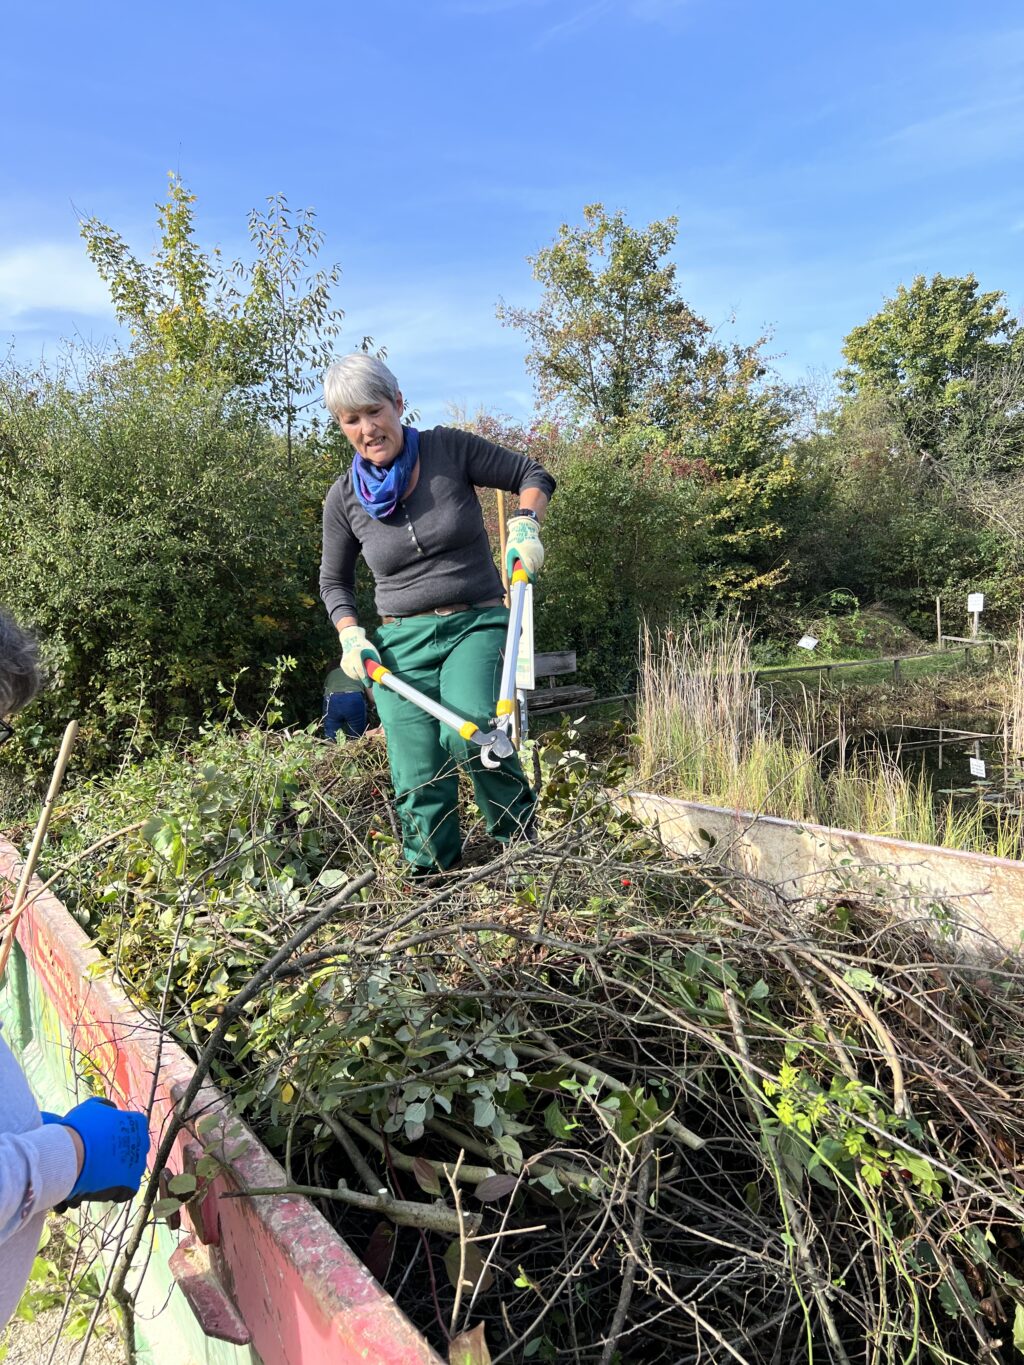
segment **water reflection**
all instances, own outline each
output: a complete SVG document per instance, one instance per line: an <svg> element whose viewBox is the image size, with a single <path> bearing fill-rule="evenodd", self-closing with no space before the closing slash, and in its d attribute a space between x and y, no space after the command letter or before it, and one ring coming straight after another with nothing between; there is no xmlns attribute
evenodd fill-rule
<svg viewBox="0 0 1024 1365"><path fill-rule="evenodd" d="M880 753L895 761L906 772L930 781L935 802L946 802L951 798L984 802L998 808L1005 815L1024 816L1024 761L1010 753L1005 731L994 729L992 717L959 716L937 720L931 725L905 725L855 733L847 739L847 758Z"/></svg>

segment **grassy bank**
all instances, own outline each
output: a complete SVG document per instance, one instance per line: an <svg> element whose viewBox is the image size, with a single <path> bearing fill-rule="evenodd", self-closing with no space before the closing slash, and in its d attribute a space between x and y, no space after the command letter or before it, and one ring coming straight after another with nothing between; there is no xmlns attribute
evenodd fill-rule
<svg viewBox="0 0 1024 1365"><path fill-rule="evenodd" d="M947 847L1019 856L1022 847L1018 821L980 802L937 801L927 779L903 771L894 757L879 752L848 758L843 713L821 704L820 697L798 689L787 693L758 686L751 668L751 633L739 623L721 622L657 637L647 634L643 640L637 712L639 782L651 789L721 805Z"/></svg>

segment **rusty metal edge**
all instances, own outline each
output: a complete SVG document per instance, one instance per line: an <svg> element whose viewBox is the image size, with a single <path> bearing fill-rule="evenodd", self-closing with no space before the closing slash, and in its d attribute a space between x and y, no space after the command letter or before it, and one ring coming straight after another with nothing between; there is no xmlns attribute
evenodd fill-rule
<svg viewBox="0 0 1024 1365"><path fill-rule="evenodd" d="M657 793L634 790L609 790L611 800L657 831L667 846L685 855L727 867L742 874L751 874L743 852L751 846L767 847L770 840L804 840L802 848L779 843L776 852L787 859L777 878L765 873L783 899L802 899L816 895L817 878L876 875L906 888L919 902L940 901L957 922L958 932L968 935L975 946L997 946L1019 952L1024 941L1024 862L994 855L923 844L699 802ZM709 847L695 832L703 825L721 831ZM692 822L693 830L686 838L673 831L673 821Z"/></svg>

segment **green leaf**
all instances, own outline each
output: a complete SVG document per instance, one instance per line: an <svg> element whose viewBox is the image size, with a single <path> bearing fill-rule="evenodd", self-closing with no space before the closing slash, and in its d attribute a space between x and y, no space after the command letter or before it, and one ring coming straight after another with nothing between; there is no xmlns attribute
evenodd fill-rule
<svg viewBox="0 0 1024 1365"><path fill-rule="evenodd" d="M859 991L869 993L876 991L881 988L881 984L873 974L864 969L855 967L847 970L843 977L844 981L853 988Z"/></svg>
<svg viewBox="0 0 1024 1365"><path fill-rule="evenodd" d="M1024 1304L1018 1302L1015 1306L1013 1328L1013 1344L1019 1353L1024 1355Z"/></svg>
<svg viewBox="0 0 1024 1365"><path fill-rule="evenodd" d="M952 1278L956 1291L948 1278L940 1280L938 1287L940 1301L947 1314L952 1318L963 1316L965 1311L961 1304L965 1304L968 1313L975 1313L979 1310L977 1303L962 1273L954 1268Z"/></svg>
<svg viewBox="0 0 1024 1365"><path fill-rule="evenodd" d="M38 1255L33 1262L29 1277L30 1282L39 1282L58 1278L58 1269L55 1263Z"/></svg>
<svg viewBox="0 0 1024 1365"><path fill-rule="evenodd" d="M838 1188L835 1182L825 1167L821 1164L820 1160L812 1159L807 1166L808 1175L818 1184L832 1192L837 1192Z"/></svg>
<svg viewBox="0 0 1024 1365"><path fill-rule="evenodd" d="M517 1173L523 1168L523 1152L521 1144L513 1137L506 1133L496 1138L496 1145L506 1158L506 1163L512 1172Z"/></svg>
<svg viewBox="0 0 1024 1365"><path fill-rule="evenodd" d="M464 1263L459 1241L457 1241L450 1244L444 1256L444 1261L448 1277L453 1287L458 1287L461 1264L464 1285L474 1291L478 1285L481 1293L487 1292L493 1282L493 1275L490 1267L485 1265L485 1259L483 1254L475 1243L467 1243L465 1247Z"/></svg>
<svg viewBox="0 0 1024 1365"><path fill-rule="evenodd" d="M532 1187L543 1189L553 1196L561 1196L565 1191L565 1187L553 1169L539 1176L532 1178L530 1182Z"/></svg>
<svg viewBox="0 0 1024 1365"><path fill-rule="evenodd" d="M475 1098L474 1103L474 1112L473 1123L479 1128L490 1128L494 1121L496 1114L495 1104L491 1098Z"/></svg>
<svg viewBox="0 0 1024 1365"><path fill-rule="evenodd" d="M544 1111L544 1118L545 1126L550 1134L557 1139L562 1140L566 1139L578 1125L567 1120L556 1100L552 1101Z"/></svg>
<svg viewBox="0 0 1024 1365"><path fill-rule="evenodd" d="M451 1341L449 1348L449 1365L491 1365L492 1358L484 1338L484 1324L480 1323L471 1330L461 1333Z"/></svg>
<svg viewBox="0 0 1024 1365"><path fill-rule="evenodd" d="M170 1178L167 1183L167 1188L171 1195L188 1197L194 1193L197 1187L197 1180L195 1174L181 1173Z"/></svg>
<svg viewBox="0 0 1024 1365"><path fill-rule="evenodd" d="M441 1191L439 1176L433 1165L424 1158L415 1157L412 1164L412 1172L417 1183L423 1192L436 1196L440 1195Z"/></svg>
<svg viewBox="0 0 1024 1365"><path fill-rule="evenodd" d="M79 1307L70 1317L61 1335L66 1340L72 1343L80 1341L86 1334L92 1314Z"/></svg>

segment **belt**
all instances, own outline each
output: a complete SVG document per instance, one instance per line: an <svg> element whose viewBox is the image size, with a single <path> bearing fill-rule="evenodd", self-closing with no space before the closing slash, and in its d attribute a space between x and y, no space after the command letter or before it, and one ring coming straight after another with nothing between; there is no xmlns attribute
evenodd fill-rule
<svg viewBox="0 0 1024 1365"><path fill-rule="evenodd" d="M503 598L494 598L474 603L458 603L417 612L410 613L406 616L393 616L385 615L381 616L381 623L386 625L411 618L434 615L440 617L445 617L470 610L481 609L503 605Z"/></svg>

